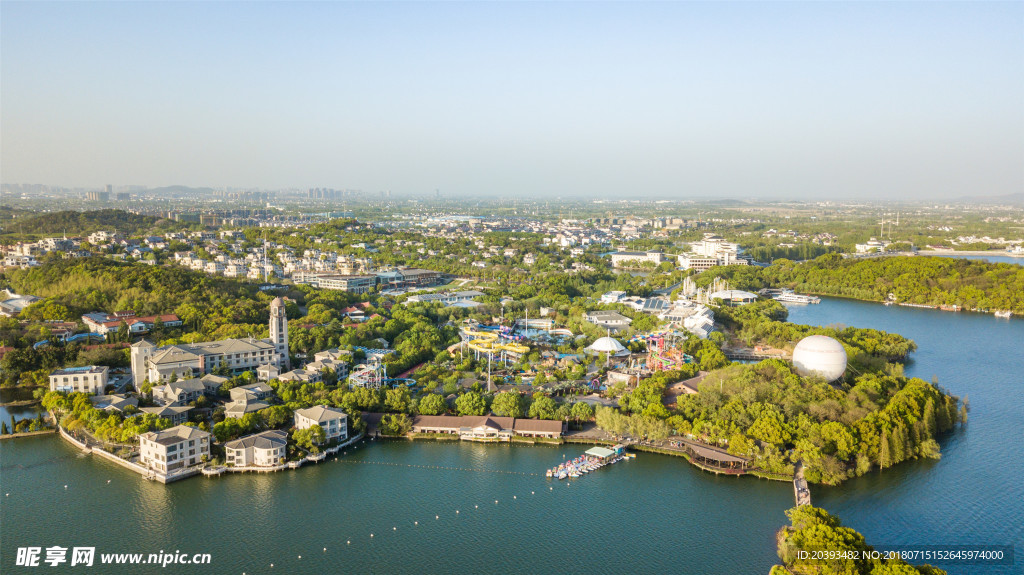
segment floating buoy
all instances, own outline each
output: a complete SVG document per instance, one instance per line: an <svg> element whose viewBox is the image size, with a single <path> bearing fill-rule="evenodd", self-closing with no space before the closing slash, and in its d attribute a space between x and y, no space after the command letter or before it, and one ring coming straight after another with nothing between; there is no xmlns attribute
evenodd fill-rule
<svg viewBox="0 0 1024 575"><path fill-rule="evenodd" d="M456 514L459 514L459 510L456 510Z"/></svg>
<svg viewBox="0 0 1024 575"><path fill-rule="evenodd" d="M418 521L414 521L414 525L418 525Z"/></svg>
<svg viewBox="0 0 1024 575"><path fill-rule="evenodd" d="M111 480L107 480L108 485L110 482L111 484Z"/></svg>
<svg viewBox="0 0 1024 575"><path fill-rule="evenodd" d="M351 541L349 540L346 541L347 544L351 544Z"/></svg>
<svg viewBox="0 0 1024 575"><path fill-rule="evenodd" d="M478 509L478 505L474 505L476 506L474 507Z"/></svg>
<svg viewBox="0 0 1024 575"><path fill-rule="evenodd" d="M64 487L64 489L67 489L68 487L69 486L65 484Z"/></svg>
<svg viewBox="0 0 1024 575"><path fill-rule="evenodd" d="M298 559L301 560L302 556L300 555L298 555Z"/></svg>
<svg viewBox="0 0 1024 575"><path fill-rule="evenodd" d="M397 531L397 527L393 527L393 531Z"/></svg>
<svg viewBox="0 0 1024 575"><path fill-rule="evenodd" d="M435 519L439 519L439 516L437 515L435 515Z"/></svg>
<svg viewBox="0 0 1024 575"><path fill-rule="evenodd" d="M531 495L535 494L535 492L533 491L531 491Z"/></svg>
<svg viewBox="0 0 1024 575"><path fill-rule="evenodd" d="M370 536L372 538L375 536L371 533Z"/></svg>
<svg viewBox="0 0 1024 575"><path fill-rule="evenodd" d="M513 499L517 499L517 496L513 496Z"/></svg>
<svg viewBox="0 0 1024 575"><path fill-rule="evenodd" d="M495 500L495 504L498 504L498 500Z"/></svg>
<svg viewBox="0 0 1024 575"><path fill-rule="evenodd" d="M322 549L324 550L322 551L326 552L327 551L326 547Z"/></svg>

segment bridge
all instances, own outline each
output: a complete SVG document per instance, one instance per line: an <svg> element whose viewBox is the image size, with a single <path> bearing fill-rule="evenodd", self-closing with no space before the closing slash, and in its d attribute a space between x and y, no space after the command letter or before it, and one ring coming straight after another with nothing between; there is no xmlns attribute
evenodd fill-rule
<svg viewBox="0 0 1024 575"><path fill-rule="evenodd" d="M804 476L804 469L802 460L795 465L794 472L794 480L793 478L795 498L797 506L811 505L811 496L807 482Z"/></svg>

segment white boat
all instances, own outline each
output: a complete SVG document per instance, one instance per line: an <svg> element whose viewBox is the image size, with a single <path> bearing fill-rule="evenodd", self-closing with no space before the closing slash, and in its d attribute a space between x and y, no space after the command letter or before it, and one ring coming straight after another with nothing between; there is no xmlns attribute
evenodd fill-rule
<svg viewBox="0 0 1024 575"><path fill-rule="evenodd" d="M1011 310L1002 310L994 312L995 317L1000 318L1009 318L1013 315Z"/></svg>
<svg viewBox="0 0 1024 575"><path fill-rule="evenodd" d="M785 290L774 297L778 301L794 303L816 304L820 303L820 298L808 295L798 294L790 290Z"/></svg>

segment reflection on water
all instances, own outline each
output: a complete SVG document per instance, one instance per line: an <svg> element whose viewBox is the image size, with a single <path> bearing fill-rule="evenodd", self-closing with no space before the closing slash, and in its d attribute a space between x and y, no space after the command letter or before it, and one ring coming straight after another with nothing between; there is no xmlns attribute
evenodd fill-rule
<svg viewBox="0 0 1024 575"><path fill-rule="evenodd" d="M189 479L166 487L96 457L76 458L76 451L54 437L0 442L0 450L3 520L0 524L0 572L11 572L17 546L95 545L98 552L154 552L169 548L213 554L214 570L177 569L175 573L260 573L273 572L316 574L344 571L403 573L540 573L585 570L590 573L766 573L776 558L773 538L794 498L788 483L718 476L696 470L678 458L647 454L569 482L515 474L460 471L467 468L537 473L587 449L585 445L545 447L397 441L368 443L341 458L291 472ZM824 298L820 305L791 307L792 322L875 327L908 335L920 345L906 373L929 380L935 375L952 393L970 396L972 411L969 426L942 439L942 460L911 462L831 488L812 486L813 502L830 510L878 544L941 544L961 542L1024 545L1024 461L1019 454L1019 434L1024 425L1020 398L1024 358L1018 347L1024 339L1024 321L999 321L982 314L958 314ZM970 573L1014 573L1013 567L970 568ZM161 569L105 570L105 573L169 573ZM47 567L46 572L71 573L75 570Z"/></svg>
<svg viewBox="0 0 1024 575"><path fill-rule="evenodd" d="M870 327L899 333L916 341L918 349L906 366L906 375L930 381L934 378L952 394L969 398L971 410L968 426L940 440L943 455L940 461L918 461L902 464L881 474L873 473L835 488L813 488L814 502L838 513L844 522L860 529L869 539L892 544L975 542L1024 546L1024 461L1019 452L1019 430L1024 428L1024 404L1016 400L1022 391L1024 320L998 320L989 314L961 313L875 304L827 297L818 306L789 306L791 322L818 325L837 323L859 327ZM1012 573L1008 567L972 567L970 573Z"/></svg>

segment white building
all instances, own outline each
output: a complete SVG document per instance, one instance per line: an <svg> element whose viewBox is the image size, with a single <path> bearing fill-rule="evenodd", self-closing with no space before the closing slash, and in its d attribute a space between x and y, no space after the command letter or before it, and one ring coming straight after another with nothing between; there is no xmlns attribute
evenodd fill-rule
<svg viewBox="0 0 1024 575"><path fill-rule="evenodd" d="M73 392L81 392L93 395L102 395L108 382L109 368L105 366L87 366L58 369L49 375L49 387L50 391Z"/></svg>
<svg viewBox="0 0 1024 575"><path fill-rule="evenodd" d="M288 325L285 317L283 300L277 297L271 305L270 339L231 339L212 342L172 345L158 347L143 339L131 346L131 365L132 373L137 389L147 380L154 383L166 382L173 376L188 379L201 374L209 374L215 369L224 367L234 374L250 371L267 364L275 365L279 368L288 365Z"/></svg>
<svg viewBox="0 0 1024 575"><path fill-rule="evenodd" d="M146 407L140 408L140 412L153 414L159 417L168 419L172 425L178 425L186 423L188 419L188 414L193 408L189 406L164 406L160 407Z"/></svg>
<svg viewBox="0 0 1024 575"><path fill-rule="evenodd" d="M666 259L665 254L657 251L641 252L626 252L616 252L611 254L611 259L613 267L619 267L625 264L636 264L644 262L651 262L657 265L663 263Z"/></svg>
<svg viewBox="0 0 1024 575"><path fill-rule="evenodd" d="M626 295L626 291L611 291L602 295L600 299L601 303L611 304L620 302Z"/></svg>
<svg viewBox="0 0 1024 575"><path fill-rule="evenodd" d="M701 240L690 244L692 252L697 255L712 258L717 258L724 253L730 253L734 256L738 253L739 249L738 244L725 241L722 237L712 234L708 234Z"/></svg>
<svg viewBox="0 0 1024 575"><path fill-rule="evenodd" d="M296 410L294 414L294 422L297 429L306 429L318 424L323 429L327 442L336 439L343 442L348 437L347 422L347 416L342 410L321 405L309 408Z"/></svg>
<svg viewBox="0 0 1024 575"><path fill-rule="evenodd" d="M185 468L197 465L203 462L203 457L209 458L210 452L210 440L211 434L192 427L180 425L163 431L149 432L139 435L140 447L140 462L146 467L162 475L168 475Z"/></svg>
<svg viewBox="0 0 1024 575"><path fill-rule="evenodd" d="M678 264L683 269L693 269L701 271L713 268L718 265L718 259L714 257L708 257L700 255L690 254L684 254L679 256L678 257Z"/></svg>
<svg viewBox="0 0 1024 575"><path fill-rule="evenodd" d="M179 380L162 385L152 387L152 396L155 403L167 406L182 406L194 401L206 393L206 386L201 379L195 378L191 379Z"/></svg>
<svg viewBox="0 0 1024 575"><path fill-rule="evenodd" d="M855 244L856 252L859 253L884 252L891 242L884 240L879 240L873 237L865 244Z"/></svg>
<svg viewBox="0 0 1024 575"><path fill-rule="evenodd" d="M735 306L745 305L756 301L757 295L753 293L741 290L733 290L722 290L711 293L708 297L710 301L721 300L724 305Z"/></svg>
<svg viewBox="0 0 1024 575"><path fill-rule="evenodd" d="M261 433L246 436L224 444L227 464L238 467L271 467L281 464L286 456L287 440L287 433L279 430L269 430Z"/></svg>
<svg viewBox="0 0 1024 575"><path fill-rule="evenodd" d="M285 370L290 370L290 364L288 334L288 327L286 315L286 307L283 298L277 297L272 302L270 308L270 325L269 329L270 341L276 348L281 358L280 366Z"/></svg>
<svg viewBox="0 0 1024 575"><path fill-rule="evenodd" d="M600 311L585 312L583 319L588 322L599 327L615 332L626 329L632 321L631 318L625 316L615 311Z"/></svg>

